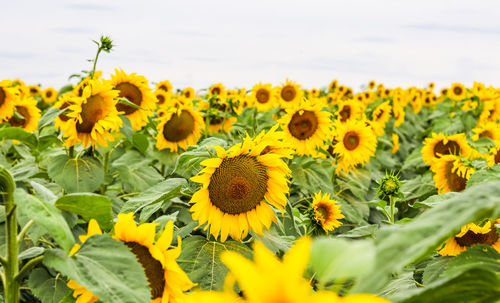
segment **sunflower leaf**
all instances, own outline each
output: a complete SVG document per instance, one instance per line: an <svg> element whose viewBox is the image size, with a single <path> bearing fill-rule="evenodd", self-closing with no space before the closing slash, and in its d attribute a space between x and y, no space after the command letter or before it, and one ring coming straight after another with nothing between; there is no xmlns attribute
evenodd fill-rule
<svg viewBox="0 0 500 303"><path fill-rule="evenodd" d="M20 141L27 145L31 148L36 148L38 142L37 138L34 134L27 132L23 129L18 127L7 127L0 129L0 140L11 139Z"/></svg>
<svg viewBox="0 0 500 303"><path fill-rule="evenodd" d="M58 249L53 249L46 251L43 262L47 266L55 269L84 287L98 297L103 302L125 303L146 302L150 302L150 290L145 276L143 267L139 263L135 255L122 243L112 238L106 234L101 235L95 235L88 238L78 251L71 256Z"/></svg>
<svg viewBox="0 0 500 303"><path fill-rule="evenodd" d="M48 165L48 173L49 177L69 193L80 192L92 192L101 186L104 180L104 171L100 162L94 158L85 156L80 158L71 158L64 154L59 154L51 158Z"/></svg>
<svg viewBox="0 0 500 303"><path fill-rule="evenodd" d="M57 303L61 300L70 292L70 288L66 287L66 282L59 276L54 277L44 268L35 268L31 273L28 280L28 285L32 293L39 299L44 303Z"/></svg>
<svg viewBox="0 0 500 303"><path fill-rule="evenodd" d="M80 193L76 194L70 194L60 197L55 203L55 205L58 209L63 210L80 215L86 222L92 218L96 219L99 224L103 229L108 230L112 228L113 224L113 217L111 200L106 196L90 193Z"/></svg>

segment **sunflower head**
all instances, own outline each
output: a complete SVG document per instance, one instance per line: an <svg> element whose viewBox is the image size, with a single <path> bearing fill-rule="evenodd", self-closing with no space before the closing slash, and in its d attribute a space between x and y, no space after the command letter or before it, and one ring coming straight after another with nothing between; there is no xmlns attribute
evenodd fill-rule
<svg viewBox="0 0 500 303"><path fill-rule="evenodd" d="M201 136L202 129L204 128L203 118L199 112L195 110L193 110L189 103L188 105L171 108L164 113L159 119L157 127L158 133L156 137L157 142L155 146L159 149L169 149L175 152L179 148L186 150L188 146L196 144Z"/></svg>
<svg viewBox="0 0 500 303"><path fill-rule="evenodd" d="M20 127L29 132L33 132L37 130L39 121L41 117L40 109L38 109L37 105L37 101L32 97L28 96L24 96L15 100L17 101L14 104L14 113L7 121L11 126L16 127Z"/></svg>
<svg viewBox="0 0 500 303"><path fill-rule="evenodd" d="M376 82L375 80L371 80L368 84L368 88L371 90L373 90L376 86Z"/></svg>
<svg viewBox="0 0 500 303"><path fill-rule="evenodd" d="M282 84L282 85L279 89L279 93L280 103L281 107L286 108L290 107L299 102L301 102L303 96L303 92L300 88L300 85L296 84L295 82L291 81L288 79L286 79L286 82Z"/></svg>
<svg viewBox="0 0 500 303"><path fill-rule="evenodd" d="M313 213L314 219L323 229L327 233L342 225L343 224L339 220L345 217L342 213L340 209L340 205L334 200L330 199L330 194L326 193L322 196L321 191L314 195L312 206Z"/></svg>
<svg viewBox="0 0 500 303"><path fill-rule="evenodd" d="M445 155L438 159L431 167L431 169L434 173L434 177L435 185L438 190L439 194L450 192L460 192L465 189L467 181L475 171L475 169L466 165L458 156L452 155Z"/></svg>
<svg viewBox="0 0 500 303"><path fill-rule="evenodd" d="M500 252L500 241L498 233L493 221L488 220L483 226L477 225L474 223L470 223L462 227L460 232L453 237L447 240L444 246L437 252L444 256L455 256L466 250L470 246L478 244L488 245Z"/></svg>
<svg viewBox="0 0 500 303"><path fill-rule="evenodd" d="M31 97L32 96L40 96L41 94L41 89L39 85L29 85L28 87L28 91Z"/></svg>
<svg viewBox="0 0 500 303"><path fill-rule="evenodd" d="M172 89L173 87L169 80L165 80L158 82L156 86L156 90L162 90L167 93L172 93Z"/></svg>
<svg viewBox="0 0 500 303"><path fill-rule="evenodd" d="M391 136L393 146L391 150L391 153L394 154L398 151L400 146L399 145L399 136L395 133L394 132Z"/></svg>
<svg viewBox="0 0 500 303"><path fill-rule="evenodd" d="M440 132L439 134L433 133L431 138L426 138L423 143L424 145L421 151L423 155L423 160L427 165L431 165L444 155L460 155L466 157L470 156L471 149L466 140L466 136L462 133L450 136L446 136Z"/></svg>
<svg viewBox="0 0 500 303"><path fill-rule="evenodd" d="M224 97L226 93L226 91L224 85L221 83L215 83L217 84L213 84L209 89L209 95L215 96L219 96Z"/></svg>
<svg viewBox="0 0 500 303"><path fill-rule="evenodd" d="M58 91L55 89L51 87L49 87L42 92L42 95L44 102L49 104L54 103L57 99L58 95Z"/></svg>
<svg viewBox="0 0 500 303"><path fill-rule="evenodd" d="M277 91L272 89L272 84L264 84L260 83L253 86L251 96L252 102L257 109L257 110L262 112L270 109L277 106L277 100L276 96Z"/></svg>
<svg viewBox="0 0 500 303"><path fill-rule="evenodd" d="M11 86L11 82L6 80L2 80L4 81L0 81L0 122L7 119L11 118L14 113L15 104L20 97L16 93L16 89Z"/></svg>
<svg viewBox="0 0 500 303"><path fill-rule="evenodd" d="M386 175L380 180L379 185L377 196L381 199L385 201L389 201L391 197L392 198L401 197L402 195L401 190L400 192L401 184L401 183L397 175L392 172L390 173L386 173Z"/></svg>
<svg viewBox="0 0 500 303"><path fill-rule="evenodd" d="M460 83L453 83L452 85L447 92L447 96L451 99L457 101L459 101L465 99L466 93L466 89L464 85Z"/></svg>
<svg viewBox="0 0 500 303"><path fill-rule="evenodd" d="M195 98L195 90L191 87L187 87L182 91L182 95L188 100L191 100Z"/></svg>

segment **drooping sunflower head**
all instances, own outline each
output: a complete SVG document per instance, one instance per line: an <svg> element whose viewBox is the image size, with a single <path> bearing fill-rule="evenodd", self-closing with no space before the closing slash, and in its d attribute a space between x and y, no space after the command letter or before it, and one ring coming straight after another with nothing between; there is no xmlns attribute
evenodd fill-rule
<svg viewBox="0 0 500 303"><path fill-rule="evenodd" d="M15 104L20 97L16 94L16 90L11 86L11 82L6 80L2 80L4 81L0 81L0 122L7 119L11 118L14 112L14 108Z"/></svg>
<svg viewBox="0 0 500 303"><path fill-rule="evenodd" d="M221 97L225 96L226 91L224 85L221 83L215 83L217 84L213 84L209 89L209 95L215 96L216 95L221 96Z"/></svg>
<svg viewBox="0 0 500 303"><path fill-rule="evenodd" d="M156 86L156 90L162 90L168 93L172 93L173 86L172 85L169 80L165 80L158 82Z"/></svg>
<svg viewBox="0 0 500 303"><path fill-rule="evenodd" d="M500 253L500 238L493 222L488 220L483 226L477 225L474 223L470 223L462 227L460 233L447 240L443 247L437 252L441 255L446 256L455 256L466 250L470 246L478 244L489 245Z"/></svg>
<svg viewBox="0 0 500 303"><path fill-rule="evenodd" d="M466 166L460 158L460 157L453 155L445 155L438 159L431 167L431 169L434 173L434 177L435 185L438 190L439 194L450 192L460 192L464 190L466 186L467 181L474 172L475 170L474 168Z"/></svg>
<svg viewBox="0 0 500 303"><path fill-rule="evenodd" d="M460 83L453 83L451 87L449 88L447 92L447 96L451 99L456 101L460 101L464 99L465 99L467 91L464 85Z"/></svg>
<svg viewBox="0 0 500 303"><path fill-rule="evenodd" d="M466 137L464 133L457 134L450 136L446 136L442 133L437 134L433 133L431 138L426 138L423 143L424 145L421 151L423 156L423 160L427 165L431 165L444 155L459 155L464 157L468 157L470 155L471 149L469 145L466 140Z"/></svg>
<svg viewBox="0 0 500 303"><path fill-rule="evenodd" d="M186 150L188 146L196 144L201 136L202 129L204 128L204 123L202 115L197 111L192 109L191 105L187 105L176 108L171 108L162 115L159 119L157 127L158 133L156 137L156 146L159 150L167 148L175 152L179 148Z"/></svg>
<svg viewBox="0 0 500 303"><path fill-rule="evenodd" d="M394 123L394 127L399 127L404 122L406 114L403 105L400 104L402 103L397 102L393 102L392 110L394 117L396 120Z"/></svg>
<svg viewBox="0 0 500 303"><path fill-rule="evenodd" d="M339 220L345 217L342 213L340 209L340 205L334 200L330 199L330 194L326 193L322 196L321 191L314 195L312 206L315 221L320 224L324 231L327 233L342 225L343 224Z"/></svg>
<svg viewBox="0 0 500 303"><path fill-rule="evenodd" d="M193 195L190 202L195 204L190 209L194 220L198 220L200 226L207 223L206 228L210 228L210 233L216 238L221 234L221 241L225 241L229 235L236 240L245 238L250 228L261 235L263 227L269 228L272 222L276 222L276 217L270 205L272 205L282 211L286 203L285 194L289 192L287 177L290 172L286 164L281 159L282 155L274 152L262 153L268 145L263 141L256 145L251 141L246 140L242 144L233 146L227 151L220 147L215 147L218 157L205 160L200 163L206 167L190 180L203 184L202 188Z"/></svg>
<svg viewBox="0 0 500 303"><path fill-rule="evenodd" d="M280 88L279 87L279 92L280 104L282 108L288 108L294 105L299 102L301 102L303 96L303 92L300 88L300 85L297 84L293 81L288 80L290 79L286 79L286 82L282 84Z"/></svg>
<svg viewBox="0 0 500 303"><path fill-rule="evenodd" d="M272 84L264 84L260 83L255 85L254 85L252 89L251 98L255 107L256 107L258 111L263 112L275 107L278 105L276 91L272 89Z"/></svg>
<svg viewBox="0 0 500 303"><path fill-rule="evenodd" d="M371 127L362 120L361 121L351 120L337 128L336 142L333 152L339 156L337 173L341 171L347 172L352 168L358 165L363 165L368 162L370 158L375 154L377 143L377 139Z"/></svg>
<svg viewBox="0 0 500 303"><path fill-rule="evenodd" d="M187 100L191 100L195 98L195 92L194 88L190 87L186 87L182 92L182 94Z"/></svg>
<svg viewBox="0 0 500 303"><path fill-rule="evenodd" d="M156 105L156 99L152 93L148 85L148 81L142 76L133 73L128 75L122 70L115 69L115 75L111 75L111 83L114 89L119 92L119 98L125 98L132 103L136 105L134 106L118 102L116 105L116 109L121 112L129 119L134 130L138 130L148 122L148 116L153 115L153 111Z"/></svg>
<svg viewBox="0 0 500 303"><path fill-rule="evenodd" d="M57 90L51 87L49 87L42 92L42 97L44 101L44 102L49 104L53 103L57 100L58 92Z"/></svg>
<svg viewBox="0 0 500 303"><path fill-rule="evenodd" d="M409 102L415 114L417 114L421 111L422 105L422 95L418 92L420 91L415 91L411 93L409 97Z"/></svg>
<svg viewBox="0 0 500 303"><path fill-rule="evenodd" d="M121 120L116 109L116 99L118 96L118 91L114 90L111 83L98 79L100 80L90 80L88 84L84 89L82 93L82 97L72 96L68 101L68 114L64 113L69 118L65 123L64 136L66 137L65 142L65 146L72 146L81 142L84 147L91 145L94 147L98 144L102 146L107 146L107 141L115 140L111 133L119 130L122 124Z"/></svg>
<svg viewBox="0 0 500 303"><path fill-rule="evenodd" d="M310 104L302 103L297 106L291 107L286 110L286 114L279 121L286 135L287 139L294 147L298 155L312 155L316 154L316 148L325 146L325 141L331 137L333 123L330 118L331 114L329 112L321 110L322 106L321 104Z"/></svg>
<svg viewBox="0 0 500 303"><path fill-rule="evenodd" d="M11 126L16 127L20 127L28 132L32 132L36 131L38 127L38 123L41 117L40 109L38 109L37 105L37 101L32 97L28 96L24 96L20 98L17 98L14 104L14 109L17 114L13 114L10 118L6 120Z"/></svg>

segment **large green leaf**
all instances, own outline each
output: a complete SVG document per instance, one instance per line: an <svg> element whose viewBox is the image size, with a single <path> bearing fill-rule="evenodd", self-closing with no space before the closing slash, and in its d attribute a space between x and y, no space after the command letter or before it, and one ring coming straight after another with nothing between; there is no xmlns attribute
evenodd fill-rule
<svg viewBox="0 0 500 303"><path fill-rule="evenodd" d="M135 255L122 243L112 238L108 234L90 236L73 257L58 249L54 249L46 251L43 262L48 266L57 270L70 279L75 281L89 290L103 302L125 303L146 302L150 302L150 293L148 283L145 276L143 267L139 264Z"/></svg>
<svg viewBox="0 0 500 303"><path fill-rule="evenodd" d="M77 192L92 192L101 186L104 180L104 171L100 162L96 159L91 157L71 158L64 154L53 156L48 166L48 176L68 192L72 193Z"/></svg>
<svg viewBox="0 0 500 303"><path fill-rule="evenodd" d="M455 276L472 268L480 268L493 271L497 276L500 280L500 255L494 248L484 245L474 245L458 255L450 260L447 266L445 271L441 275L442 277L447 276Z"/></svg>
<svg viewBox="0 0 500 303"><path fill-rule="evenodd" d="M157 172L156 169L149 165L151 161L144 158L142 154L134 150L129 150L119 158L112 162L112 166L118 173L121 181L128 186L129 191L143 191L152 186L160 182L164 179L162 175Z"/></svg>
<svg viewBox="0 0 500 303"><path fill-rule="evenodd" d="M46 126L47 126L53 122L53 120L63 112L67 110L65 109L60 109L53 107L51 109L50 107L40 119L38 125L38 130L40 130Z"/></svg>
<svg viewBox="0 0 500 303"><path fill-rule="evenodd" d="M498 164L483 170L479 170L474 173L467 182L467 187L470 187L479 184L491 181L500 180L500 164Z"/></svg>
<svg viewBox="0 0 500 303"><path fill-rule="evenodd" d="M38 144L37 139L37 138L34 134L27 132L23 129L18 127L6 127L0 129L0 140L4 140L8 139L21 141L22 142L32 148L36 148L37 144Z"/></svg>
<svg viewBox="0 0 500 303"><path fill-rule="evenodd" d="M54 205L40 200L36 197L28 194L22 189L15 189L14 198L18 207L20 214L25 217L29 217L35 222L37 226L44 229L64 250L69 251L74 244L74 240L73 235L67 223L63 217L60 210L57 209Z"/></svg>
<svg viewBox="0 0 500 303"><path fill-rule="evenodd" d="M87 221L92 218L98 221L99 225L103 228L107 230L111 229L113 225L112 201L106 196L90 193L79 193L77 194L70 194L62 196L55 202L55 206L59 209L74 213L80 215Z"/></svg>
<svg viewBox="0 0 500 303"><path fill-rule="evenodd" d="M178 261L181 267L188 275L193 282L198 283L201 288L207 290L222 290L225 277L228 271L227 267L220 261L220 254L224 251L235 251L251 259L252 252L247 246L239 242L229 240L223 243L208 240L204 237L200 236L192 236L185 239L182 244L183 248Z"/></svg>
<svg viewBox="0 0 500 303"><path fill-rule="evenodd" d="M485 218L496 217L500 214L500 182L492 182L472 187L459 194L442 201L433 208L421 214L409 223L390 226L381 228L376 235L376 270L361 278L352 290L356 292L366 292L375 293L381 290L387 283L391 274L401 271L404 266L422 259L428 256L444 241L459 230L461 226L473 221Z"/></svg>
<svg viewBox="0 0 500 303"><path fill-rule="evenodd" d="M49 274L46 269L42 268L37 268L31 272L28 281L28 285L32 293L39 299L44 303L57 303L61 301L71 290L66 285L67 282L62 279L62 277L58 276L54 277Z"/></svg>

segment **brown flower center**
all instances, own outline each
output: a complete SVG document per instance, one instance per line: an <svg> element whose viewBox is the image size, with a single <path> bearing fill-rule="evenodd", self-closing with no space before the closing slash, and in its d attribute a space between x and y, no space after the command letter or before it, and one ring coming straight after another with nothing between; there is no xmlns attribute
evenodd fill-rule
<svg viewBox="0 0 500 303"><path fill-rule="evenodd" d="M343 143L346 149L349 150L353 150L357 148L359 146L360 142L360 138L357 132L352 131L348 131L344 136Z"/></svg>
<svg viewBox="0 0 500 303"><path fill-rule="evenodd" d="M314 112L305 110L301 115L298 110L292 117L288 125L289 130L292 135L296 138L300 140L304 140L312 136L316 131L318 127L318 120Z"/></svg>
<svg viewBox="0 0 500 303"><path fill-rule="evenodd" d="M119 97L125 97L131 102L140 107L143 98L142 93L136 85L127 82L123 82L118 84L114 89L120 90ZM138 110L138 109L128 105L120 103L117 103L116 106L117 110L121 112L125 112L125 115L129 115Z"/></svg>
<svg viewBox="0 0 500 303"><path fill-rule="evenodd" d="M4 103L6 98L6 94L3 89L3 88L0 87L0 108Z"/></svg>
<svg viewBox="0 0 500 303"><path fill-rule="evenodd" d="M27 108L23 106L15 106L15 111L20 114L23 118L19 118L14 115L9 119L9 124L14 127L25 127L28 122L30 121L30 117L29 112Z"/></svg>
<svg viewBox="0 0 500 303"><path fill-rule="evenodd" d="M165 85L161 85L157 88L164 90L165 92L169 92L170 90L168 89L170 88Z"/></svg>
<svg viewBox="0 0 500 303"><path fill-rule="evenodd" d="M460 86L457 86L453 88L453 91L455 95L460 96L462 94L463 90Z"/></svg>
<svg viewBox="0 0 500 303"><path fill-rule="evenodd" d="M163 135L166 140L172 142L178 142L186 139L189 135L193 133L194 127L195 122L193 117L188 111L182 110L180 114L181 115L173 114L169 121L164 125L163 131Z"/></svg>
<svg viewBox="0 0 500 303"><path fill-rule="evenodd" d="M30 88L30 93L33 94L37 94L39 92L38 88L34 87Z"/></svg>
<svg viewBox="0 0 500 303"><path fill-rule="evenodd" d="M59 116L59 117L62 121L66 121L70 118L67 116L63 113L62 112ZM65 102L61 105L60 109L64 109L68 107L69 105L69 103Z"/></svg>
<svg viewBox="0 0 500 303"><path fill-rule="evenodd" d="M260 88L256 93L256 99L259 103L263 104L268 102L270 99L270 92L266 89Z"/></svg>
<svg viewBox="0 0 500 303"><path fill-rule="evenodd" d="M481 244L490 245L490 246L498 241L499 237L496 228L493 226L491 230L488 233L484 234L479 233L477 234L470 230L465 234L461 237L455 237L455 241L461 246L464 247L468 247L475 244Z"/></svg>
<svg viewBox="0 0 500 303"><path fill-rule="evenodd" d="M161 262L152 257L150 253L148 248L138 243L134 242L123 242L135 255L138 261L142 266L148 281L151 293L152 299L161 298L163 295L165 284L165 274Z"/></svg>
<svg viewBox="0 0 500 303"><path fill-rule="evenodd" d="M191 91L190 90L186 90L184 93L184 95L186 98L190 98L191 96Z"/></svg>
<svg viewBox="0 0 500 303"><path fill-rule="evenodd" d="M281 97L284 101L289 102L295 99L297 92L294 86L290 85L287 85L283 87L281 91Z"/></svg>
<svg viewBox="0 0 500 303"><path fill-rule="evenodd" d="M448 143L444 144L443 141L440 141L435 145L434 150L434 156L438 158L442 157L438 154L445 155L451 154L455 155L458 155L461 151L460 145L457 142L453 141L448 141Z"/></svg>
<svg viewBox="0 0 500 303"><path fill-rule="evenodd" d="M81 114L82 120L81 124L79 121L76 125L76 128L79 133L91 133L92 130L95 124L106 116L103 107L105 100L99 95L94 95L87 99L86 103L82 104L82 109Z"/></svg>
<svg viewBox="0 0 500 303"><path fill-rule="evenodd" d="M214 87L213 89L212 87L211 94L214 95L219 95L221 93L221 89L218 87Z"/></svg>
<svg viewBox="0 0 500 303"><path fill-rule="evenodd" d="M488 130L486 130L484 131L479 134L479 138L483 138L485 137L493 139L493 134Z"/></svg>
<svg viewBox="0 0 500 303"><path fill-rule="evenodd" d="M166 99L165 98L163 95L157 95L156 97L158 101L158 105L159 103L160 105L164 103Z"/></svg>
<svg viewBox="0 0 500 303"><path fill-rule="evenodd" d="M466 186L467 180L457 174L457 171L453 172L452 173L453 163L451 161L446 164L446 177L447 183L452 192L460 192L464 190Z"/></svg>
<svg viewBox="0 0 500 303"><path fill-rule="evenodd" d="M225 213L234 214L238 214L247 212L253 209L263 200L267 190L267 182L268 178L266 168L255 157L245 156L238 156L233 158L225 158L220 165L215 171L211 177L208 189L211 203Z"/></svg>
<svg viewBox="0 0 500 303"><path fill-rule="evenodd" d="M46 97L49 98L52 96L52 91L47 91L46 93Z"/></svg>
<svg viewBox="0 0 500 303"><path fill-rule="evenodd" d="M340 119L341 122L345 122L350 118L351 114L351 107L349 105L345 105L339 113Z"/></svg>

